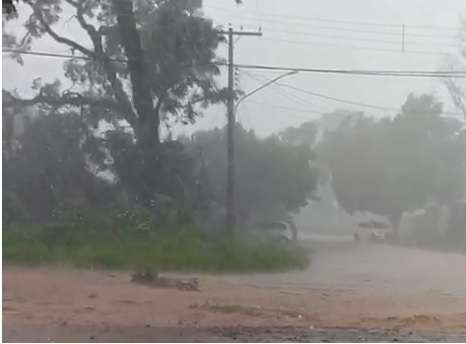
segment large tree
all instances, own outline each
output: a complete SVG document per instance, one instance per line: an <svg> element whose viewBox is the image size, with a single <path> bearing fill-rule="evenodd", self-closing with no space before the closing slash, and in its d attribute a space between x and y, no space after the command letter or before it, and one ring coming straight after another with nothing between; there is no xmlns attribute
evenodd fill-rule
<svg viewBox="0 0 466 344"><path fill-rule="evenodd" d="M75 56L64 63L65 75L72 87L66 93L61 92L60 83L45 85L36 80L34 86L37 90L37 95L30 99L21 99L12 94L16 103L25 105L46 104L55 108L67 105L76 106L86 106L87 112L94 122L102 118L108 121L124 120L131 126L139 144L146 147L152 147L160 142L160 123L170 117L184 121L192 121L199 113L199 105L206 106L210 102L219 100L219 92L212 78L220 72L215 64L215 50L222 38L212 26L212 22L202 17L194 1L142 0L137 1L117 0L24 0L20 6L29 6L30 14L26 16L26 11L21 12L21 17L27 16L24 22L25 34L22 38L6 33L4 42L10 47L27 51L38 38L47 37L66 47ZM59 25L68 19L81 28L81 34L72 37L60 32ZM12 54L22 63L21 56Z"/></svg>
<svg viewBox="0 0 466 344"><path fill-rule="evenodd" d="M400 113L395 118L378 121L368 118L363 118L353 125L342 127L335 132L329 133L319 147L319 158L332 170L333 184L339 202L347 212L368 211L382 215L390 219L397 230L403 212L423 207L430 202L441 203L453 201L465 196L466 155L466 143L461 121L442 117L442 105L429 95L414 96L410 94Z"/></svg>
<svg viewBox="0 0 466 344"><path fill-rule="evenodd" d="M4 107L38 106L45 112L61 113L78 112L80 119L79 123L91 133L81 140L92 139L106 127L105 133L96 150L109 155L107 159L92 160L102 169L112 172L118 185L126 189L137 202L149 207L159 195L168 196L182 208L186 207L187 195L186 187L195 179L196 168L185 148L175 142L162 142L160 135L161 125L166 124L193 122L210 103L221 101L229 94L223 90L219 90L214 79L219 73L215 51L223 38L213 26L211 21L202 17L198 2L189 0L137 0L25 0L19 3L22 9L17 20L24 20L25 33L21 38L4 31L5 42L7 46L27 51L36 40L46 37L66 47L74 57L64 61L64 80L44 84L40 77L32 81L32 88L37 94L29 99L20 98L14 91L4 91ZM70 35L63 31L63 21L76 30L80 29L80 34ZM21 55L12 53L12 57L23 63Z"/></svg>
<svg viewBox="0 0 466 344"><path fill-rule="evenodd" d="M295 212L307 204L315 188L317 176L315 171L310 164L313 157L310 147L306 145L295 145L282 141L278 136L273 136L262 139L257 137L253 131L247 131L238 125L236 129L236 173L238 215L240 221L243 225L254 219L262 218L269 219L274 218L281 219L289 213ZM218 204L222 204L225 196L226 158L224 151L226 140L223 129L195 133L192 143L201 153L203 159L212 197Z"/></svg>
<svg viewBox="0 0 466 344"><path fill-rule="evenodd" d="M279 136L284 142L295 145L303 145L301 144L307 145L311 147L315 144L318 132L316 124L312 121L302 123L299 127L289 127L285 129L278 134Z"/></svg>
<svg viewBox="0 0 466 344"><path fill-rule="evenodd" d="M16 130L12 130L11 126L3 126L4 145L3 149L4 221L23 220L50 221L58 208L85 207L90 208L95 207L109 199L110 184L97 176L89 162L88 158L96 153L97 139L83 141L82 137L91 134L82 127L79 115L71 112L65 114L55 112L44 115L39 108L34 117L28 117L26 113L21 117L23 125L21 131L17 125Z"/></svg>

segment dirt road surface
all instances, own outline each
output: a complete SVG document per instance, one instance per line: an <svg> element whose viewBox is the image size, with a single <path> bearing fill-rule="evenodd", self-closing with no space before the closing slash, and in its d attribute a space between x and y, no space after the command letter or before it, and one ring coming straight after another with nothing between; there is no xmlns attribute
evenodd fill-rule
<svg viewBox="0 0 466 344"><path fill-rule="evenodd" d="M32 268L5 266L3 270L3 341L131 341L219 341L223 342L248 341L466 341L466 256L462 255L383 245L364 245L345 240L318 237L308 242L313 249L311 266L305 270L279 274L215 275L196 274L167 276L187 278L195 276L199 278L200 292L153 288L132 283L128 272L90 271L66 268Z"/></svg>

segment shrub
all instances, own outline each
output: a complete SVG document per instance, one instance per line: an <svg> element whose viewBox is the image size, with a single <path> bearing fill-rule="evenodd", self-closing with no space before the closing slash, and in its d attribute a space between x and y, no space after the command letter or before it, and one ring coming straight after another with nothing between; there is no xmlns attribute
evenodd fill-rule
<svg viewBox="0 0 466 344"><path fill-rule="evenodd" d="M11 225L3 231L3 257L6 263L37 264L67 264L82 267L93 267L131 269L148 269L160 271L235 271L242 272L265 271L275 271L306 267L309 263L307 253L304 249L291 244L278 243L269 238L253 239L247 236L232 235L208 234L192 226L181 226L171 228L151 226L143 230L126 226L108 228L57 223L44 225Z"/></svg>

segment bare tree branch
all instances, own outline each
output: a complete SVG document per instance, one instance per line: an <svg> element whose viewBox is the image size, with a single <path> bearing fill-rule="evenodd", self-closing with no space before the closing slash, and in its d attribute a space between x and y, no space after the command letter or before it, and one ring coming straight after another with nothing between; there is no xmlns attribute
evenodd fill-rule
<svg viewBox="0 0 466 344"><path fill-rule="evenodd" d="M80 25L88 34L93 44L96 59L101 63L107 75L114 94L124 111L124 115L127 121L133 126L136 122L137 118L127 94L125 93L121 82L118 78L114 66L106 54L105 54L102 42L102 36L100 32L95 29L96 28L87 22L84 17L84 12L83 3L72 0L64 0L76 9L76 17Z"/></svg>
<svg viewBox="0 0 466 344"><path fill-rule="evenodd" d="M80 3L76 1L72 0L65 0L67 3L76 8L77 14L76 12L76 17L80 25L88 34L93 43L95 52L97 54L103 54L103 50L101 40L101 36L95 28L95 27L85 21L84 14L83 2Z"/></svg>
<svg viewBox="0 0 466 344"><path fill-rule="evenodd" d="M87 48L72 40L68 38L58 35L51 27L44 18L41 9L37 5L33 4L31 0L24 0L24 2L30 6L35 14L39 20L45 31L56 41L63 44L67 45L73 49L77 50L87 56L91 57L95 57L95 53Z"/></svg>

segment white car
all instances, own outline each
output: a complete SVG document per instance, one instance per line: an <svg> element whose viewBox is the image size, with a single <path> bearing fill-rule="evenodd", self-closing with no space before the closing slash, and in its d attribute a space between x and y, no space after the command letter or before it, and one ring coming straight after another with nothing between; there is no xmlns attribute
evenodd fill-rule
<svg viewBox="0 0 466 344"><path fill-rule="evenodd" d="M254 225L255 229L263 232L280 241L286 241L284 242L292 241L293 236L292 231L289 224L285 222L279 221L262 221L264 222L259 222Z"/></svg>
<svg viewBox="0 0 466 344"><path fill-rule="evenodd" d="M384 242L388 241L389 237L391 231L389 225L383 224L376 222L364 222L359 224L357 231L354 234L354 239L357 241L380 242Z"/></svg>

